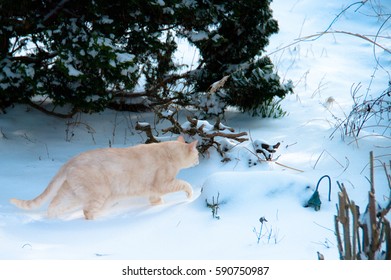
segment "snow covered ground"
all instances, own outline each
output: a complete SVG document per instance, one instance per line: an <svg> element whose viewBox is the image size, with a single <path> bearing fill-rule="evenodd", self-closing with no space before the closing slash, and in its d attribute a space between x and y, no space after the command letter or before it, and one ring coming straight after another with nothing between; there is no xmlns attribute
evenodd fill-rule
<svg viewBox="0 0 391 280"><path fill-rule="evenodd" d="M390 162L390 127L383 136L373 127L365 128L359 138L343 136L337 126L345 114L349 114L353 103L350 93L352 85L362 83L361 94L365 95L369 86L373 96L386 90L389 79L388 73L379 66L376 72L374 52L385 69L391 69L391 55L362 39L346 34L326 34L319 38L300 41L295 39L325 31L338 14L353 1L276 0L272 5L275 17L280 24L280 33L272 36L268 51L282 78L291 79L296 86L295 94L288 96L281 104L288 114L282 119L260 119L234 112L227 113L224 123L240 131L250 132L252 139L263 139L271 144L282 143L274 156L277 162L250 164L257 161L248 142L238 146L229 153L231 161L223 164L219 155L213 152L196 167L181 171L179 177L191 183L196 193L190 202L182 192L166 196L166 205L149 206L146 200L134 199L117 205L99 220L85 222L80 211L63 220L50 220L45 217L46 209L28 212L16 208L8 202L11 197L30 199L41 193L60 166L73 156L83 151L100 147L136 145L144 141L145 137L135 132L134 127L137 121L153 123L153 115L149 113L129 113L108 111L93 115L77 115L73 120L63 120L47 116L26 106L17 106L0 117L0 259L238 259L315 260L319 251L327 259L339 259L334 229L338 188L336 182L344 183L351 198L363 209L367 205L369 151L373 151L379 161ZM379 25L378 18L369 16L374 13L368 2L364 7L354 6L338 18L331 29L362 34L377 34ZM327 201L328 189L327 181L322 181L319 189L322 202L320 211L303 207L311 196L318 181L323 175L330 175L332 182L331 202ZM376 188L378 203L385 205L390 193L382 167L376 160ZM210 204L218 201L220 206L214 218L211 208L206 206L206 200ZM390 21L382 28L382 34L390 36ZM390 48L390 42L379 38L377 42ZM390 14L390 7L384 7L384 12ZM189 51L188 57L192 58L193 52ZM377 7L386 1L378 1Z"/></svg>

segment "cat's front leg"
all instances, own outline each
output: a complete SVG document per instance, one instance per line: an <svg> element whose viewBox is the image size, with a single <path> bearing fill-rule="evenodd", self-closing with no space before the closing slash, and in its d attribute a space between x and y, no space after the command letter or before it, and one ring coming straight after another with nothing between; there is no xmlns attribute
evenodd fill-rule
<svg viewBox="0 0 391 280"><path fill-rule="evenodd" d="M190 199L191 198L193 194L193 190L190 184L187 182L183 180L176 179L173 184L173 192L180 191L185 191L188 199Z"/></svg>

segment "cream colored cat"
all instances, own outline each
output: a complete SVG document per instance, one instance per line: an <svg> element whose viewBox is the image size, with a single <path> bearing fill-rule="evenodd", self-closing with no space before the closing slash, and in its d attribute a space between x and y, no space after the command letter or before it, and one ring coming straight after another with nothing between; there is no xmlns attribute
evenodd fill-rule
<svg viewBox="0 0 391 280"><path fill-rule="evenodd" d="M63 165L44 191L36 199L28 200L11 199L11 203L23 209L32 209L40 207L47 201L51 200L48 210L49 217L56 217L66 212L82 208L86 219L93 219L104 209L111 206L120 199L137 196L148 196L151 204L159 204L163 202L162 196L168 193L180 191L185 191L190 199L192 195L192 189L189 183L175 178L180 169L191 167L197 165L199 160L196 147L197 141L187 144L181 136L175 141L141 145L125 148L105 148L85 152L73 158Z"/></svg>

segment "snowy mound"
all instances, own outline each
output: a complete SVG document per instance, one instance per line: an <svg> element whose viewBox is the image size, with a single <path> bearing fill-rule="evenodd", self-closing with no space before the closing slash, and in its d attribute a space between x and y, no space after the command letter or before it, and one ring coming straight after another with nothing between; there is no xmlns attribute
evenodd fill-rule
<svg viewBox="0 0 391 280"><path fill-rule="evenodd" d="M230 205L234 207L255 204L263 204L271 201L275 199L280 199L284 197L298 205L304 206L314 191L313 182L302 176L289 174L282 172L259 171L255 172L222 172L216 173L208 177L203 185L200 199L210 204L218 204L226 206Z"/></svg>

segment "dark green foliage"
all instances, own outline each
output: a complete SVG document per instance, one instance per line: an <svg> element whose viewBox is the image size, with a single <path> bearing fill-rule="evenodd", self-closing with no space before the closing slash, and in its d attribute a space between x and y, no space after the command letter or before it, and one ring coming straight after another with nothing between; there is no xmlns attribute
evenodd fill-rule
<svg viewBox="0 0 391 280"><path fill-rule="evenodd" d="M273 70L273 65L268 57L263 57L252 64L251 63L247 69L243 69L233 73L227 87L227 95L226 99L228 104L239 107L243 111L249 112L254 115L260 115L264 117L268 117L263 107L270 104L274 97L284 98L287 93L293 91L293 85L289 82L286 84L280 84L280 78Z"/></svg>
<svg viewBox="0 0 391 280"><path fill-rule="evenodd" d="M119 1L45 0L0 0L0 109L15 103L29 103L37 96L51 100L54 105L70 104L73 111L95 112L119 102L126 103L134 96L136 84L144 84L142 95L150 106L173 103L183 105L197 105L197 98L190 98L192 93L205 93L212 84L228 74L233 76L226 85L223 101L245 111L256 112L259 105L270 100L275 96L282 97L293 88L288 85L281 85L278 77L273 71L273 66L268 58L259 58L268 42L269 36L278 31L277 21L272 18L269 0L230 1L188 0L123 0ZM200 59L198 68L183 74L180 66L175 64L173 57L177 47L176 37L185 38L199 50ZM187 87L187 96L179 89L178 84Z"/></svg>
<svg viewBox="0 0 391 280"><path fill-rule="evenodd" d="M138 76L134 55L129 54L126 49L121 47L120 37L116 37L113 33L117 28L107 16L100 16L101 11L95 4L87 4L82 1L30 1L20 1L19 5L11 5L19 1L1 1L0 33L1 41L8 42L8 46L0 51L1 56L0 85L0 97L3 103L25 102L37 95L48 97L57 105L72 104L75 109L85 111L98 111L104 109L116 90L132 89L137 82Z"/></svg>
<svg viewBox="0 0 391 280"><path fill-rule="evenodd" d="M221 79L224 76L244 67L253 62L255 57L261 54L268 42L268 37L278 31L278 24L272 17L272 12L269 6L271 1L267 0L250 0L248 1L198 1L203 3L197 10L194 17L191 18L193 25L188 27L182 34L199 49L201 56L201 65L203 66L199 74L197 86L200 91L204 91L214 82Z"/></svg>

